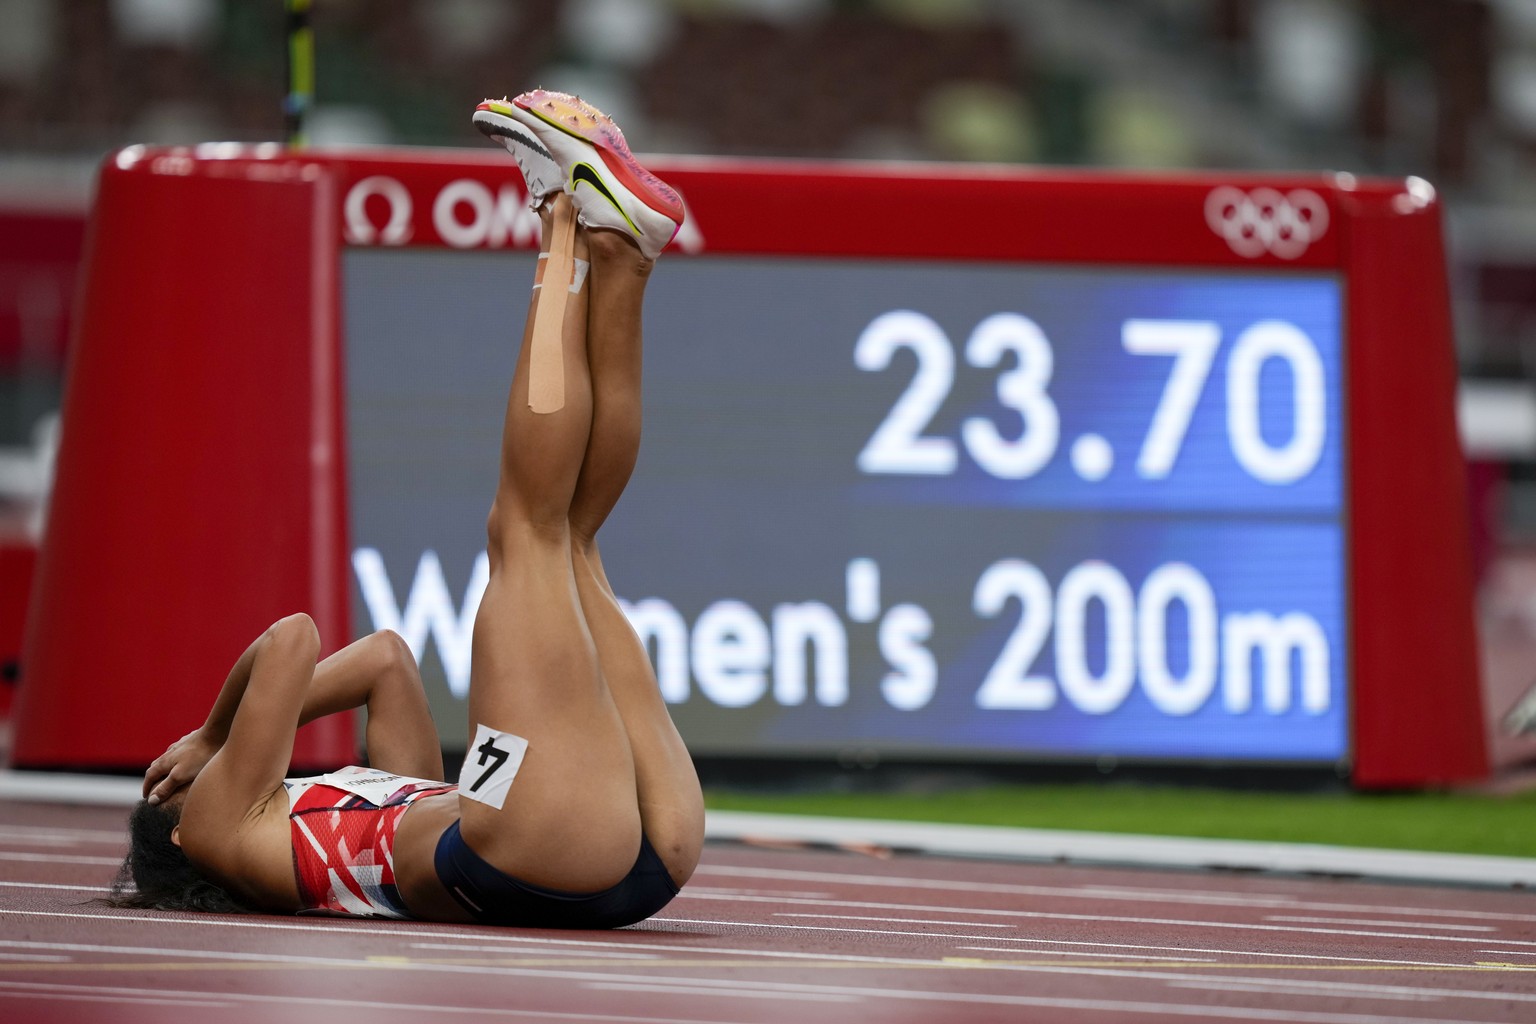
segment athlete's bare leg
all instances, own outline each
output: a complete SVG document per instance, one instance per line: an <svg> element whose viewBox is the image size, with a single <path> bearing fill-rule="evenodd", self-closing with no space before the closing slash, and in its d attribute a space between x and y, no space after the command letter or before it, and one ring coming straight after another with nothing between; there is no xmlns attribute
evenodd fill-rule
<svg viewBox="0 0 1536 1024"><path fill-rule="evenodd" d="M603 674L626 729L634 761L639 808L644 831L679 886L688 880L698 862L704 834L704 806L693 763L670 717L645 650L618 605L603 568L595 536L621 494L635 466L641 435L641 304L652 265L629 240L608 231L587 231L592 263L587 338L593 408L592 428L570 512L576 584Z"/></svg>
<svg viewBox="0 0 1536 1024"><path fill-rule="evenodd" d="M587 353L587 296L596 289L590 285L569 298L562 342L565 406L554 413L534 414L528 407L530 312L507 406L498 489L488 525L491 576L478 611L473 634L469 735L481 724L526 738L528 752L500 810L461 796L462 833L469 846L497 868L529 883L573 891L595 891L617 883L633 865L641 834L635 767L626 727L603 676L594 635L583 612L572 555L571 506L592 432L593 400ZM586 232L577 231L577 258L586 258ZM546 210L544 237L551 236Z"/></svg>

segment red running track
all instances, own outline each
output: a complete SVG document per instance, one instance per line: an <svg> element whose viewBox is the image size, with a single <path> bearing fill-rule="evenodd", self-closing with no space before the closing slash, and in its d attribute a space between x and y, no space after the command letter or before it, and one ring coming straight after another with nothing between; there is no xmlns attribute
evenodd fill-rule
<svg viewBox="0 0 1536 1024"><path fill-rule="evenodd" d="M1536 894L1193 872L1167 872L710 846L695 880L661 916L627 931L566 933L392 922L127 912L89 905L110 880L123 850L122 810L0 802L0 1022L161 1024L180 1021L389 1024L410 1021L614 1022L618 1024L818 1024L822 1022L999 1022L1283 1021L1301 1024L1402 1024L1536 1021Z"/></svg>

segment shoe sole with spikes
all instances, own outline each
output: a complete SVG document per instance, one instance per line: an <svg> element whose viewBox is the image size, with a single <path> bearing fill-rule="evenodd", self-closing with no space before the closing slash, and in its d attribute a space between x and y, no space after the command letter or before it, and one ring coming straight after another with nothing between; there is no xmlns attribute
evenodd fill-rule
<svg viewBox="0 0 1536 1024"><path fill-rule="evenodd" d="M488 139L501 145L514 157L523 175L532 208L538 209L549 194L560 190L564 183L564 174L557 160L518 117L519 111L505 98L501 100L487 99L477 106L472 119L474 124Z"/></svg>

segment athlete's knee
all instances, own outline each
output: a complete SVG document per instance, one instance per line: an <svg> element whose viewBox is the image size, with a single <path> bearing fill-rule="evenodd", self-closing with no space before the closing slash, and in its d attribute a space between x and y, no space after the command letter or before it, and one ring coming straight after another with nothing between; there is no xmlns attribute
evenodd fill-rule
<svg viewBox="0 0 1536 1024"><path fill-rule="evenodd" d="M377 655L381 662L379 668L381 672L402 675L411 679L418 678L417 665L414 653L405 639L398 633L390 629L383 629L374 633Z"/></svg>
<svg viewBox="0 0 1536 1024"><path fill-rule="evenodd" d="M511 495L500 493L493 501L487 522L487 548L492 570L497 568L506 554L520 544L568 544L571 529L563 515L542 516L530 512Z"/></svg>
<svg viewBox="0 0 1536 1024"><path fill-rule="evenodd" d="M320 641L317 627L309 615L299 612L280 619L269 628L264 637L267 645L311 651L311 656L318 653Z"/></svg>
<svg viewBox="0 0 1536 1024"><path fill-rule="evenodd" d="M379 638L378 642L386 651L388 656L393 660L402 662L408 660L413 660L413 655L407 641L395 630L386 628L377 631L375 635Z"/></svg>

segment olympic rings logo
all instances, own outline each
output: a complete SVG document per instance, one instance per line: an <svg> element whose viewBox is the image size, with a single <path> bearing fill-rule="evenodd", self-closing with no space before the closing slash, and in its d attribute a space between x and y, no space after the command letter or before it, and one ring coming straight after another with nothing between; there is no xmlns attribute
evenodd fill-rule
<svg viewBox="0 0 1536 1024"><path fill-rule="evenodd" d="M1212 189L1205 201L1205 218L1211 230L1225 239L1235 253L1246 258L1255 258L1267 252L1283 259L1295 259L1326 232L1329 221L1329 209L1321 196L1309 189L1295 189L1283 194L1273 188L1261 187L1247 192L1231 186L1223 186Z"/></svg>

